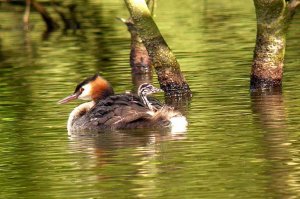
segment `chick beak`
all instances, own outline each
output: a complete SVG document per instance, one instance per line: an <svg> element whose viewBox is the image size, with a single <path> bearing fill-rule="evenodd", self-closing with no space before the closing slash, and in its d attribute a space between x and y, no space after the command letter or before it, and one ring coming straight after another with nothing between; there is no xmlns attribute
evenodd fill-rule
<svg viewBox="0 0 300 199"><path fill-rule="evenodd" d="M78 99L78 96L81 94L77 92L77 93L72 94L59 101L58 100L58 104L63 104L67 103L76 99Z"/></svg>
<svg viewBox="0 0 300 199"><path fill-rule="evenodd" d="M154 87L154 90L153 88L152 93L164 92L162 89Z"/></svg>

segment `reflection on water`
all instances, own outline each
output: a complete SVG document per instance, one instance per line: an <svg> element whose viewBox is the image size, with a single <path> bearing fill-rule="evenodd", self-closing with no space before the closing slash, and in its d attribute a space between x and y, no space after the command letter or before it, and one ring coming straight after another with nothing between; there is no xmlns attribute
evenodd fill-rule
<svg viewBox="0 0 300 199"><path fill-rule="evenodd" d="M158 85L156 75L131 76L129 62L129 34L123 24L117 21L114 17L127 17L128 13L123 4L118 1L95 2L91 1L77 1L78 20L82 28L78 30L58 30L44 37L45 26L37 13L32 12L31 21L33 29L29 31L23 31L21 20L23 16L24 6L0 3L0 158L0 174L1 198L179 198L300 198L299 139L300 92L298 88L299 48L299 36L297 27L300 17L296 15L287 38L288 46L283 91L278 93L249 93L249 74L255 38L256 23L253 1L234 1L224 0L216 2L188 0L183 4L179 1L158 1L155 19L166 40L175 53L193 92L192 99L178 100L166 97L162 93L155 95L161 100L176 107L186 115L189 125L186 133L174 135L169 132L155 131L122 131L100 134L93 137L67 137L66 122L70 111L81 102L76 102L63 106L57 105L57 101L73 91L75 85L86 77L98 72L112 84L116 93L135 90L139 82L148 81ZM51 7L46 5L54 16Z"/></svg>
<svg viewBox="0 0 300 199"><path fill-rule="evenodd" d="M102 162L109 153L112 153L118 149L125 149L132 148L141 152L144 152L150 155L155 153L155 149L152 148L158 143L168 141L182 140L185 139L185 133L179 134L172 134L169 132L165 132L153 131L147 132L139 130L134 130L129 133L125 131L112 132L100 134L93 136L76 136L70 137L71 142L70 143L71 150L80 151L88 153L92 150L93 152L93 159L97 159L97 166L100 166Z"/></svg>
<svg viewBox="0 0 300 199"><path fill-rule="evenodd" d="M69 151L77 151L81 153L86 157L86 161L77 161L75 166L83 169L87 167L95 169L99 171L94 177L99 184L107 183L111 183L116 180L119 181L126 181L131 186L125 187L128 193L138 196L151 197L156 188L159 188L159 183L152 179L159 174L160 170L159 167L160 157L165 151L163 143L169 141L179 141L185 139L185 134L181 134L173 135L167 132L157 132L159 131L144 132L137 130L129 133L124 131L115 132L113 133L101 134L95 137L71 137L69 144ZM112 190L116 188L119 190L123 190L124 183L119 184L114 182L114 183L107 187ZM120 193L110 193L104 197L124 197L127 193L124 196ZM139 177L137 179L132 176L134 176Z"/></svg>
<svg viewBox="0 0 300 199"><path fill-rule="evenodd" d="M251 97L252 103L252 109L257 117L258 123L264 131L264 135L263 144L265 151L264 155L266 159L270 162L269 169L267 173L270 177L270 181L268 187L275 197L279 197L282 196L287 197L291 197L294 195L298 195L294 188L299 186L299 184L295 183L294 173L297 168L293 165L298 164L294 162L290 152L292 143L290 143L287 128L287 115L285 109L284 99L281 91L275 91L273 92L262 93L256 92L252 93Z"/></svg>

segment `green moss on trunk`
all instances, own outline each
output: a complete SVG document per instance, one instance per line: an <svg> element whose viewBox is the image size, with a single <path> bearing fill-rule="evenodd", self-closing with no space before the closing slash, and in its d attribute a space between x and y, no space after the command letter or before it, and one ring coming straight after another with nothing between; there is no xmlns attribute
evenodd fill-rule
<svg viewBox="0 0 300 199"><path fill-rule="evenodd" d="M285 51L286 43L286 36L287 30L291 20L294 13L295 7L292 6L295 1L290 2L286 2L285 0L254 0L256 10L257 22L257 34L251 73L251 89L274 89L282 86L283 68Z"/></svg>

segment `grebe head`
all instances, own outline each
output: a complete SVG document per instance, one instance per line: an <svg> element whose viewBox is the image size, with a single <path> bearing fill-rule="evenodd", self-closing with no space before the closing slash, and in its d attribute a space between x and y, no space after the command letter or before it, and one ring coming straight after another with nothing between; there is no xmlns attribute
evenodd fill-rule
<svg viewBox="0 0 300 199"><path fill-rule="evenodd" d="M91 100L95 101L106 98L107 97L114 94L113 90L110 84L98 74L94 75L94 76L87 78L76 86L74 93L59 101L58 103L61 104L67 103L71 101L76 99L87 100Z"/></svg>
<svg viewBox="0 0 300 199"><path fill-rule="evenodd" d="M144 96L146 97L148 95L159 92L163 92L164 91L160 89L155 87L152 85L148 83L144 83L140 85L138 89L138 96L140 97L144 97Z"/></svg>
<svg viewBox="0 0 300 199"><path fill-rule="evenodd" d="M156 108L153 106L152 105L147 98L147 96L153 93L161 92L162 90L157 88L152 85L148 83L144 83L140 85L138 89L138 95L146 106L152 111L156 111Z"/></svg>

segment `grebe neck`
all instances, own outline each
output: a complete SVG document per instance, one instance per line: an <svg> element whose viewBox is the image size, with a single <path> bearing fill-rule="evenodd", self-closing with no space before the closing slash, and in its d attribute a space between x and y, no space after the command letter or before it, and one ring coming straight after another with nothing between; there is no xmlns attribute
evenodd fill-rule
<svg viewBox="0 0 300 199"><path fill-rule="evenodd" d="M153 93L161 92L163 90L154 87L154 86L148 83L144 83L140 85L138 89L138 95L143 102L150 110L156 112L154 111L158 111L157 110L149 101L147 97L149 95Z"/></svg>
<svg viewBox="0 0 300 199"><path fill-rule="evenodd" d="M73 130L71 129L75 120L81 117L87 113L93 106L94 108L95 102L96 101L91 101L89 102L88 102L81 104L75 108L73 110L70 114L68 120L67 125L68 133L69 133Z"/></svg>
<svg viewBox="0 0 300 199"><path fill-rule="evenodd" d="M140 98L147 107L152 111L156 111L157 110L151 103L151 101L150 103L146 95L142 95L138 97L140 97Z"/></svg>

